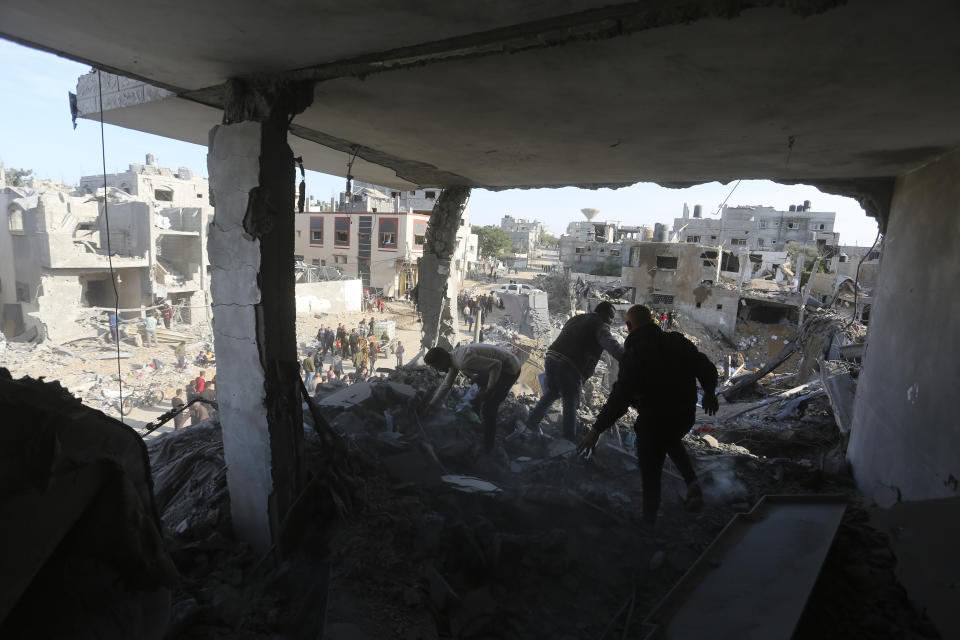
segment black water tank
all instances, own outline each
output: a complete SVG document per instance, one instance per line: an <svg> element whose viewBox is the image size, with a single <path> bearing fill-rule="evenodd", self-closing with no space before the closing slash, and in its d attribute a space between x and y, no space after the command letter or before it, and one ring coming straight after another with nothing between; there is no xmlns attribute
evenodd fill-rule
<svg viewBox="0 0 960 640"><path fill-rule="evenodd" d="M789 211L791 212L795 212L796 210L796 205L790 205L789 207Z"/></svg>
<svg viewBox="0 0 960 640"><path fill-rule="evenodd" d="M701 218L702 216L702 206L698 204L694 206L693 217L696 218Z"/></svg>
<svg viewBox="0 0 960 640"><path fill-rule="evenodd" d="M804 206L804 211L809 211L811 208L811 201L809 200L805 200L803 204Z"/></svg>

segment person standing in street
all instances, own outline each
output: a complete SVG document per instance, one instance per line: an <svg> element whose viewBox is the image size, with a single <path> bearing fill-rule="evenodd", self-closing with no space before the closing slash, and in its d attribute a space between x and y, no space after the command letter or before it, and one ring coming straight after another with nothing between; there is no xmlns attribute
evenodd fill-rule
<svg viewBox="0 0 960 640"><path fill-rule="evenodd" d="M115 313L111 312L108 316L109 329L112 343L117 343L119 338L118 336L119 316Z"/></svg>
<svg viewBox="0 0 960 640"><path fill-rule="evenodd" d="M451 389L458 374L462 373L481 388L475 399L475 404L479 404L484 428L484 448L487 453L493 450L497 426L497 410L520 375L521 363L514 354L498 346L482 344L466 344L457 347L449 352L438 346L431 349L424 355L424 362L438 371L446 373L445 378L427 405L419 413L424 417L441 404Z"/></svg>
<svg viewBox="0 0 960 640"><path fill-rule="evenodd" d="M396 360L396 368L398 369L403 366L403 356L405 352L405 348L402 344L402 342L398 340L396 344L395 350Z"/></svg>
<svg viewBox="0 0 960 640"><path fill-rule="evenodd" d="M182 373L184 371L186 364L186 345L184 341L181 341L175 348L175 355L177 358L177 367L178 371Z"/></svg>
<svg viewBox="0 0 960 640"><path fill-rule="evenodd" d="M714 415L719 408L715 392L718 376L716 366L681 333L663 331L654 321L649 308L638 304L629 310L627 316L628 336L618 378L607 401L593 426L578 446L578 452L590 453L596 445L600 434L610 427L633 405L639 411L635 424L637 454L642 478L644 524L655 525L661 498L661 476L665 456L669 456L687 484L687 507L694 511L702 506L702 490L682 441L696 420L697 381L702 389L702 406L707 415Z"/></svg>
<svg viewBox="0 0 960 640"><path fill-rule="evenodd" d="M308 390L312 389L313 381L316 371L315 364L312 355L308 354L302 361L302 367L305 374L305 385Z"/></svg>
<svg viewBox="0 0 960 640"><path fill-rule="evenodd" d="M171 329L171 324L173 316L173 310L166 300L161 305L160 310L160 314L166 329Z"/></svg>
<svg viewBox="0 0 960 640"><path fill-rule="evenodd" d="M184 426L189 416L189 412L185 410L181 412L174 417L174 429L178 430ZM172 409L177 409L185 405L182 395L183 391L178 388L175 392L174 396L171 400Z"/></svg>
<svg viewBox="0 0 960 640"><path fill-rule="evenodd" d="M154 314L151 312L146 315L144 324L147 341L147 346L158 346L156 331L158 322Z"/></svg>
<svg viewBox="0 0 960 640"><path fill-rule="evenodd" d="M546 413L557 399L561 397L563 404L563 436L570 441L576 441L577 415L583 382L592 376L603 351L607 351L618 362L623 356L624 350L611 333L610 327L615 317L615 309L610 302L602 301L589 313L576 315L566 322L560 333L548 349L545 360L545 388L543 396L528 416L526 427L535 432Z"/></svg>
<svg viewBox="0 0 960 640"><path fill-rule="evenodd" d="M376 362L379 356L379 351L380 345L375 335L371 335L368 341L368 351L369 369L372 374L376 372Z"/></svg>

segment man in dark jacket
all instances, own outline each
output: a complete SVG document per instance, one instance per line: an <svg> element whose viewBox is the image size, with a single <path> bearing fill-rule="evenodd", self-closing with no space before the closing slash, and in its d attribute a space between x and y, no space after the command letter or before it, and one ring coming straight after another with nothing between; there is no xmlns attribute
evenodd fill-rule
<svg viewBox="0 0 960 640"><path fill-rule="evenodd" d="M598 304L593 312L574 316L566 323L555 341L550 345L545 360L546 389L543 396L528 417L526 424L529 429L536 430L543 417L558 397L563 399L563 433L566 440L575 441L577 413L583 382L592 376L603 350L619 361L623 355L623 348L610 333L610 326L615 316L615 309L611 303L605 301Z"/></svg>
<svg viewBox="0 0 960 640"><path fill-rule="evenodd" d="M719 407L715 392L718 377L715 365L680 333L663 331L654 323L649 308L637 304L628 311L627 325L631 332L627 339L618 379L595 423L578 447L579 452L592 452L600 434L620 418L631 404L637 408L638 416L635 426L637 453L642 476L644 523L655 524L661 496L661 475L665 456L669 455L687 483L687 504L692 510L702 505L702 491L681 439L695 422L698 380L703 392L702 406L708 415L714 415Z"/></svg>

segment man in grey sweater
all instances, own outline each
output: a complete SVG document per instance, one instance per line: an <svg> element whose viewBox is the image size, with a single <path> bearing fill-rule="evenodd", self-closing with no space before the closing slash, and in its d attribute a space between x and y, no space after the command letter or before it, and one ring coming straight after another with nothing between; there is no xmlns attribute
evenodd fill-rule
<svg viewBox="0 0 960 640"><path fill-rule="evenodd" d="M462 373L481 388L474 401L481 404L481 412L485 433L485 450L489 452L493 448L497 426L497 409L519 377L521 366L519 359L513 354L505 349L493 345L476 343L458 346L450 352L438 347L431 348L424 356L424 362L435 369L447 374L432 398L422 411L420 415L426 415L442 402L451 389L458 373Z"/></svg>

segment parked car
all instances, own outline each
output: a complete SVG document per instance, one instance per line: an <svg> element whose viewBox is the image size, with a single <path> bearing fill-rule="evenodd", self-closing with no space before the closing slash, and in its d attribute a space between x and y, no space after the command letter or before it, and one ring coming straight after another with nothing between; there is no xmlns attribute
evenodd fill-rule
<svg viewBox="0 0 960 640"><path fill-rule="evenodd" d="M541 290L527 284L517 283L509 283L501 286L495 291L498 293L525 294L537 292L541 292Z"/></svg>

